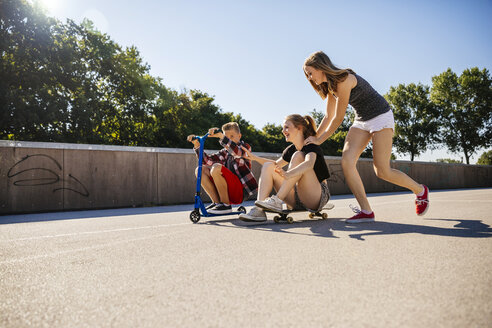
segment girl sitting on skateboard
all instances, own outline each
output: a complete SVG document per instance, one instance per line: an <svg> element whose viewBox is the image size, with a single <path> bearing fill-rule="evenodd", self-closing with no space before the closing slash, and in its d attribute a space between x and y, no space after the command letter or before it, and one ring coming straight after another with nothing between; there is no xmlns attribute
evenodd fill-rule
<svg viewBox="0 0 492 328"><path fill-rule="evenodd" d="M293 143L283 151L282 156L276 161L256 156L247 149L243 148L245 158L256 161L262 165L261 175L259 181L258 197L254 207L246 214L242 214L238 217L244 221L254 221L259 222L266 221L267 217L264 210L279 212L286 209L284 203L292 210L304 210L309 209L315 211L320 211L328 201L330 196L326 180L330 175L320 146L316 144L303 144L309 136L316 136L316 126L313 117L294 114L286 117L283 126L283 133L287 141ZM278 194L269 197L274 187ZM282 168L289 163L287 171Z"/></svg>

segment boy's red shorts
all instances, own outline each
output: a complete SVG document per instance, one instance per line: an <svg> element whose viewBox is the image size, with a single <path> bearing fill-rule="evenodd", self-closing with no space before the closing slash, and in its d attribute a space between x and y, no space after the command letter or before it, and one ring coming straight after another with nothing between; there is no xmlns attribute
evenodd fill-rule
<svg viewBox="0 0 492 328"><path fill-rule="evenodd" d="M237 176L224 166L222 164L221 173L225 179L227 183L229 200L231 204L238 204L242 203L243 199L243 188L242 184L240 180ZM213 183L213 179L210 175L210 179Z"/></svg>

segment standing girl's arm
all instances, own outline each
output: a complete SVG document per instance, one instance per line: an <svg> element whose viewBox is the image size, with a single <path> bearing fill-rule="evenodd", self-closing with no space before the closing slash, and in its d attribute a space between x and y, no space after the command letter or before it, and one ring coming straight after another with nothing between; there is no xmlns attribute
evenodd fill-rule
<svg viewBox="0 0 492 328"><path fill-rule="evenodd" d="M335 115L336 105L337 100L330 92L327 96L326 114L324 116L317 130L318 131L317 136L318 136L326 130L331 119Z"/></svg>
<svg viewBox="0 0 492 328"><path fill-rule="evenodd" d="M336 131L343 121L349 101L351 91L353 87L356 82L355 76L349 74L347 78L344 81L339 83L337 87L337 96L335 108L333 116L329 117L331 113L329 112L333 110L330 104L331 100L335 97L330 98L330 94L328 95L327 112L325 118L323 119L328 121L326 129L324 131L319 129L316 137L309 137L305 140L305 144L314 143L319 145L325 141ZM320 126L322 128L323 121Z"/></svg>

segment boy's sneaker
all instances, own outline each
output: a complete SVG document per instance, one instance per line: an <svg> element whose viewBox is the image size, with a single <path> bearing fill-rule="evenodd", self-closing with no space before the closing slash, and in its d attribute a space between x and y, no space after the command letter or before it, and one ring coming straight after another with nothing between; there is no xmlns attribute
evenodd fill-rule
<svg viewBox="0 0 492 328"><path fill-rule="evenodd" d="M230 205L226 205L222 203L220 203L215 206L216 207L211 208L208 212L214 214L224 214L231 213L232 211L232 206Z"/></svg>
<svg viewBox="0 0 492 328"><path fill-rule="evenodd" d="M249 213L245 214L245 213L240 214L239 217L240 220L248 222L263 222L267 220L267 217L264 211L258 207L257 208L256 206L251 209Z"/></svg>
<svg viewBox="0 0 492 328"><path fill-rule="evenodd" d="M214 203L210 204L210 205L206 207L207 212L208 211L218 205L218 203Z"/></svg>
<svg viewBox="0 0 492 328"><path fill-rule="evenodd" d="M257 206L264 209L276 212L282 212L283 208L283 201L275 195L269 197L262 201L256 201L255 204Z"/></svg>
<svg viewBox="0 0 492 328"><path fill-rule="evenodd" d="M415 201L416 207L416 211L417 215L421 216L425 214L427 211L429 207L429 190L427 186L423 185L424 189L423 196L418 196L417 194L417 197Z"/></svg>
<svg viewBox="0 0 492 328"><path fill-rule="evenodd" d="M345 220L346 223L358 223L373 222L375 221L375 217L374 212L369 213L371 214L366 214L356 207L350 205L350 207L356 215L355 215L350 218Z"/></svg>

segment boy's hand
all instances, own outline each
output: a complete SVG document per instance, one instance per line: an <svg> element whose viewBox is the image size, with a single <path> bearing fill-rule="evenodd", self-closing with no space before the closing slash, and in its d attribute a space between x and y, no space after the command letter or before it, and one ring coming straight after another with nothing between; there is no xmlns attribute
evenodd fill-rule
<svg viewBox="0 0 492 328"><path fill-rule="evenodd" d="M187 141L193 143L195 147L193 148L199 148L200 146L200 142L196 139L192 139L196 136L194 135L190 135L187 137Z"/></svg>
<svg viewBox="0 0 492 328"><path fill-rule="evenodd" d="M223 134L218 128L214 127L215 128L210 128L208 132L210 138L211 137L218 138L222 138L223 136Z"/></svg>

